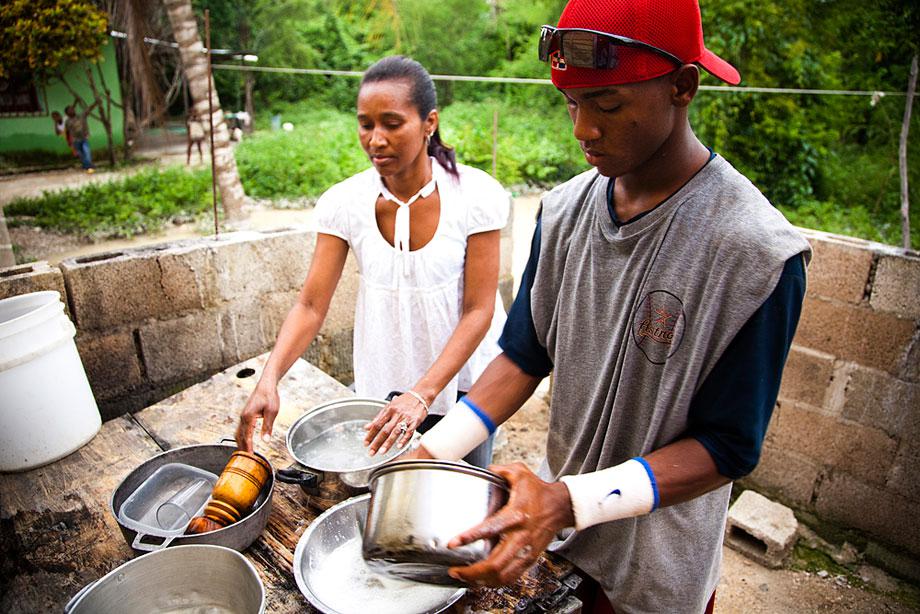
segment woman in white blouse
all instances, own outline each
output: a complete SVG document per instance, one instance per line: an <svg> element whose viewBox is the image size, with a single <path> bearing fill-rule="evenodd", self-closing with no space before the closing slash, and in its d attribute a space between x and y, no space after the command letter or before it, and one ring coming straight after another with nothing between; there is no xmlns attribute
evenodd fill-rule
<svg viewBox="0 0 920 614"><path fill-rule="evenodd" d="M262 438L268 440L279 408L278 381L313 340L324 319L350 248L354 250L360 274L354 333L355 390L359 396L382 398L391 390L407 391L391 401L369 426L365 442L371 454L406 443L416 429L423 433L441 418L499 352L497 341L506 316L501 308L496 310L501 228L506 224L510 199L500 184L482 171L456 163L454 152L440 141L435 89L429 74L419 63L397 55L377 61L362 78L357 101L358 137L373 166L325 191L315 207L317 242L309 272L298 299L286 319L256 389L242 411L236 437L239 447L251 451L256 419L262 417ZM466 459L483 467L491 460L491 438Z"/></svg>

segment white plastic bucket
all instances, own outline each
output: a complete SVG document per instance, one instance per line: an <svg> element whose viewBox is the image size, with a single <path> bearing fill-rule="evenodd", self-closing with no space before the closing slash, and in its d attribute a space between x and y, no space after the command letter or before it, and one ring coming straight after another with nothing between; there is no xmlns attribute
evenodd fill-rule
<svg viewBox="0 0 920 614"><path fill-rule="evenodd" d="M57 460L76 450L93 438L101 426L101 417L74 342L75 328L65 313L58 291L42 291L0 300L0 472L20 471L37 467Z"/></svg>

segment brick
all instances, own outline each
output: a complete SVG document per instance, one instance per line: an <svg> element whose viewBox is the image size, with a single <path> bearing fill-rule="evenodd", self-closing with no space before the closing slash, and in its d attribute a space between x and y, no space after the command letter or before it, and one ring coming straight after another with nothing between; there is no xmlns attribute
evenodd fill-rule
<svg viewBox="0 0 920 614"><path fill-rule="evenodd" d="M51 266L45 260L21 265L0 269L0 299L41 291L56 291L60 293L66 309L67 297L63 275L59 269Z"/></svg>
<svg viewBox="0 0 920 614"><path fill-rule="evenodd" d="M834 360L833 356L796 345L792 345L783 373L779 397L785 399L800 401L819 407L824 407L826 391L832 380L834 372Z"/></svg>
<svg viewBox="0 0 920 614"><path fill-rule="evenodd" d="M920 303L917 299L920 294L920 258L903 255L897 256L882 256L878 262L872 287L870 303L873 308L894 313L899 316L917 319L920 318Z"/></svg>
<svg viewBox="0 0 920 614"><path fill-rule="evenodd" d="M880 369L896 374L900 369L903 357L909 348L914 334L915 324L913 320L898 317L891 314L828 300L813 298L806 296L795 340L798 345L833 355L839 358L866 366Z"/></svg>
<svg viewBox="0 0 920 614"><path fill-rule="evenodd" d="M128 391L144 384L144 378L142 368L135 344L132 330L127 329L116 332L108 333L80 332L75 339L78 350L94 394L99 401L109 401Z"/></svg>
<svg viewBox="0 0 920 614"><path fill-rule="evenodd" d="M199 293L178 291L186 281L193 285L194 271L186 269L185 275L181 275L182 267L167 265L167 272L173 277L164 284L164 273L158 260L162 256L165 262L171 262L169 254L158 248L140 248L62 261L60 265L66 281L77 325L81 329L104 330L142 321L149 318L170 317L179 312L201 306Z"/></svg>
<svg viewBox="0 0 920 614"><path fill-rule="evenodd" d="M796 453L771 445L764 445L758 465L750 475L744 478L743 483L756 485L758 489L768 490L776 493L788 502L804 507L810 505L815 488L822 473L822 467L813 460Z"/></svg>
<svg viewBox="0 0 920 614"><path fill-rule="evenodd" d="M842 417L865 425L876 426L892 436L901 438L920 436L920 384L905 382L880 371L856 366L850 371L846 384L846 389L842 412Z"/></svg>
<svg viewBox="0 0 920 614"><path fill-rule="evenodd" d="M784 403L781 407L779 417L774 429L770 445L795 452L819 464L850 472L869 482L884 485L899 442L880 429L843 420L809 409L805 406L793 403Z"/></svg>
<svg viewBox="0 0 920 614"><path fill-rule="evenodd" d="M869 484L851 475L841 472L835 472L819 485L815 504L816 512L823 518L842 525L864 531L887 543L905 548L916 556L920 554L920 523L916 522L917 503L892 490Z"/></svg>
<svg viewBox="0 0 920 614"><path fill-rule="evenodd" d="M769 568L780 568L792 549L796 540L798 523L791 509L773 501L751 490L745 490L729 509L725 532L725 544Z"/></svg>
<svg viewBox="0 0 920 614"><path fill-rule="evenodd" d="M138 329L143 359L148 378L154 383L159 384L167 382L188 380L213 373L221 367L222 357L219 315L212 312L205 312L165 321L156 321L145 324Z"/></svg>
<svg viewBox="0 0 920 614"><path fill-rule="evenodd" d="M807 237L812 246L813 256L808 268L808 280L807 291L810 296L830 298L856 304L862 302L869 278L874 256L869 243L861 241L853 242L815 233L807 233Z"/></svg>

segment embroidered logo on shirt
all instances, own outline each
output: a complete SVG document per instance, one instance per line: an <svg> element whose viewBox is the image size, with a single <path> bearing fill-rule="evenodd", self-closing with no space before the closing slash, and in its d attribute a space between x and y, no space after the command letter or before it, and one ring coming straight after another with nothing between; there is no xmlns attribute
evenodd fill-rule
<svg viewBox="0 0 920 614"><path fill-rule="evenodd" d="M633 339L637 346L652 364L662 364L679 349L685 327L685 317L681 300L671 293L663 290L657 290L647 294L638 307L633 318Z"/></svg>

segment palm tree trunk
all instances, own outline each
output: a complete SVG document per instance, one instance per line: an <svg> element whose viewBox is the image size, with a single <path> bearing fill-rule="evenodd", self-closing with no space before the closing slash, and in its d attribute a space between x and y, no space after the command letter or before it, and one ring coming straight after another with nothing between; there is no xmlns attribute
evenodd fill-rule
<svg viewBox="0 0 920 614"><path fill-rule="evenodd" d="M209 83L207 60L198 32L198 25L189 0L163 0L172 27L175 40L179 45L181 57L192 101L194 111L198 117L207 118L209 111L208 91ZM221 200L226 218L231 220L243 217L242 207L245 195L238 173L230 141L229 131L223 117L216 91L212 79L211 86L213 100L214 152L215 161L214 168L221 196ZM209 129L207 121L202 121L205 131Z"/></svg>
<svg viewBox="0 0 920 614"><path fill-rule="evenodd" d="M12 267L16 264L9 234L8 233L5 219L2 208L0 206L0 268Z"/></svg>

